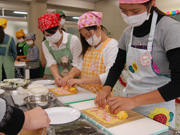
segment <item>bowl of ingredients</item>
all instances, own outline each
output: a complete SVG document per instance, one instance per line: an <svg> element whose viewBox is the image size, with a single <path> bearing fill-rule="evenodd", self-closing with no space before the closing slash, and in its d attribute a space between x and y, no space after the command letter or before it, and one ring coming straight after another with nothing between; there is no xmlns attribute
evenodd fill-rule
<svg viewBox="0 0 180 135"><path fill-rule="evenodd" d="M53 99L54 98L50 95L29 95L31 96L26 96L28 97L24 98L24 100L26 103L28 107L32 109L36 107L40 107L44 109L48 108L50 105Z"/></svg>

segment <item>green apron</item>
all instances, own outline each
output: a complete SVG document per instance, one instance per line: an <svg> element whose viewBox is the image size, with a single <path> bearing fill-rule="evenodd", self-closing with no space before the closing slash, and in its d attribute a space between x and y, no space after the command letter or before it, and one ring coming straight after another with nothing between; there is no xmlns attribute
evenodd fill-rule
<svg viewBox="0 0 180 135"><path fill-rule="evenodd" d="M18 43L17 48L17 52L18 56L27 55L28 49L30 46L31 45L29 45L25 42L21 43Z"/></svg>
<svg viewBox="0 0 180 135"><path fill-rule="evenodd" d="M61 76L65 76L65 74L63 74L65 70L66 73L71 70L72 66L72 64L71 66L73 56L72 55L70 48L70 44L72 36L71 33L68 37L68 41L66 45L66 48L59 50L53 50L51 49L53 48L49 47L49 43L46 39L44 42L49 51L54 58L56 60L59 71L59 73ZM46 65L44 74L49 75L51 75L50 67L47 67ZM68 63L63 63L62 61L63 57L64 59L68 59L67 62Z"/></svg>
<svg viewBox="0 0 180 135"><path fill-rule="evenodd" d="M9 37L9 40L7 44L0 44L1 47L5 47L6 49L5 56L0 55L0 71L1 77L0 75L0 80L2 80L2 66L3 64L4 68L7 79L11 78L15 78L15 72L14 61L13 56L8 56L9 48L10 44L12 40L12 37Z"/></svg>

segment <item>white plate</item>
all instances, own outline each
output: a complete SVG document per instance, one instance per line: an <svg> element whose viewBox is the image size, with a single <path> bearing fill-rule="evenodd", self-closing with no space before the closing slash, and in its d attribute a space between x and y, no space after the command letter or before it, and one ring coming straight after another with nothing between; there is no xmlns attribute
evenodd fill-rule
<svg viewBox="0 0 180 135"><path fill-rule="evenodd" d="M0 86L1 86L5 88L16 88L22 86L24 86L29 82L31 81L19 78L13 78L11 79L4 79L4 80L0 82ZM15 84L12 84L13 83Z"/></svg>
<svg viewBox="0 0 180 135"><path fill-rule="evenodd" d="M39 80L31 82L34 83L41 84L44 85L49 85L54 84L54 80Z"/></svg>
<svg viewBox="0 0 180 135"><path fill-rule="evenodd" d="M77 120L80 116L81 115L80 111L79 111L76 109L68 107L55 107L53 108L49 108L44 110L47 112L47 113L51 121L50 124L53 125L63 124L71 122Z"/></svg>

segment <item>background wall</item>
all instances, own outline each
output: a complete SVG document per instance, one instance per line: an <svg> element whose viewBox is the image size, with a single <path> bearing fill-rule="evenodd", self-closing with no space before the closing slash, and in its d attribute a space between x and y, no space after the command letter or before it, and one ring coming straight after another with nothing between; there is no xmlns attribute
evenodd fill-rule
<svg viewBox="0 0 180 135"><path fill-rule="evenodd" d="M105 0L95 3L95 10L98 11L102 12L103 13L102 24L107 28L110 33L112 37L118 40L119 40L120 37L123 31L127 26L124 22L121 16L119 6L118 0Z"/></svg>
<svg viewBox="0 0 180 135"><path fill-rule="evenodd" d="M162 10L163 12L176 10L179 9L180 9L180 0L157 0L156 3L158 8Z"/></svg>
<svg viewBox="0 0 180 135"><path fill-rule="evenodd" d="M28 29L27 22L21 21L13 21L9 20L8 23L8 25L6 29L5 28L5 33L6 33L14 37L15 42L17 43L16 32L17 31L21 29L23 29L26 34L28 31Z"/></svg>
<svg viewBox="0 0 180 135"><path fill-rule="evenodd" d="M116 39L119 40L121 36L123 31L127 26L124 22L121 16L119 6L118 0L80 0L48 0L46 3L46 0L40 0L41 2L37 2L38 0L6 0L10 2L5 2L4 0L0 0L0 8L17 9L25 10L29 11L29 17L23 21L21 20L23 19L5 18L9 20L8 24L8 28L6 30L7 33L11 35L15 35L15 31L17 31L20 27L24 28L25 32L33 32L37 34L37 38L36 43L38 46L40 50L41 48L41 44L43 36L41 31L37 28L38 25L37 18L47 12L47 11L50 12L55 9L63 10L67 15L78 16L82 15L85 12L92 10L103 12L103 16L102 23L108 30L109 31L111 36ZM170 11L180 9L180 0L157 0L157 5L163 12ZM65 26L65 28L72 32L77 33L76 27L76 23L68 22L67 22ZM26 1L28 2L23 2Z"/></svg>

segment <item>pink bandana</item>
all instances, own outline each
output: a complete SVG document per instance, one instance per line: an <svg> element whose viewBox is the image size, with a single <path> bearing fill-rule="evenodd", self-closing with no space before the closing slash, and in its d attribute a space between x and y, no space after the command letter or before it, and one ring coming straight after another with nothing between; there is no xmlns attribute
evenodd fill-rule
<svg viewBox="0 0 180 135"><path fill-rule="evenodd" d="M119 3L144 3L150 1L148 0L119 0Z"/></svg>
<svg viewBox="0 0 180 135"><path fill-rule="evenodd" d="M46 30L47 29L55 27L59 25L60 18L59 17L59 13L48 13L46 14L45 14L42 16L38 18L38 27L42 32Z"/></svg>
<svg viewBox="0 0 180 135"><path fill-rule="evenodd" d="M90 11L86 13L81 16L80 17L77 24L78 24L78 29L80 30L82 28L91 26L100 25L101 25L102 15L102 13L100 12Z"/></svg>

